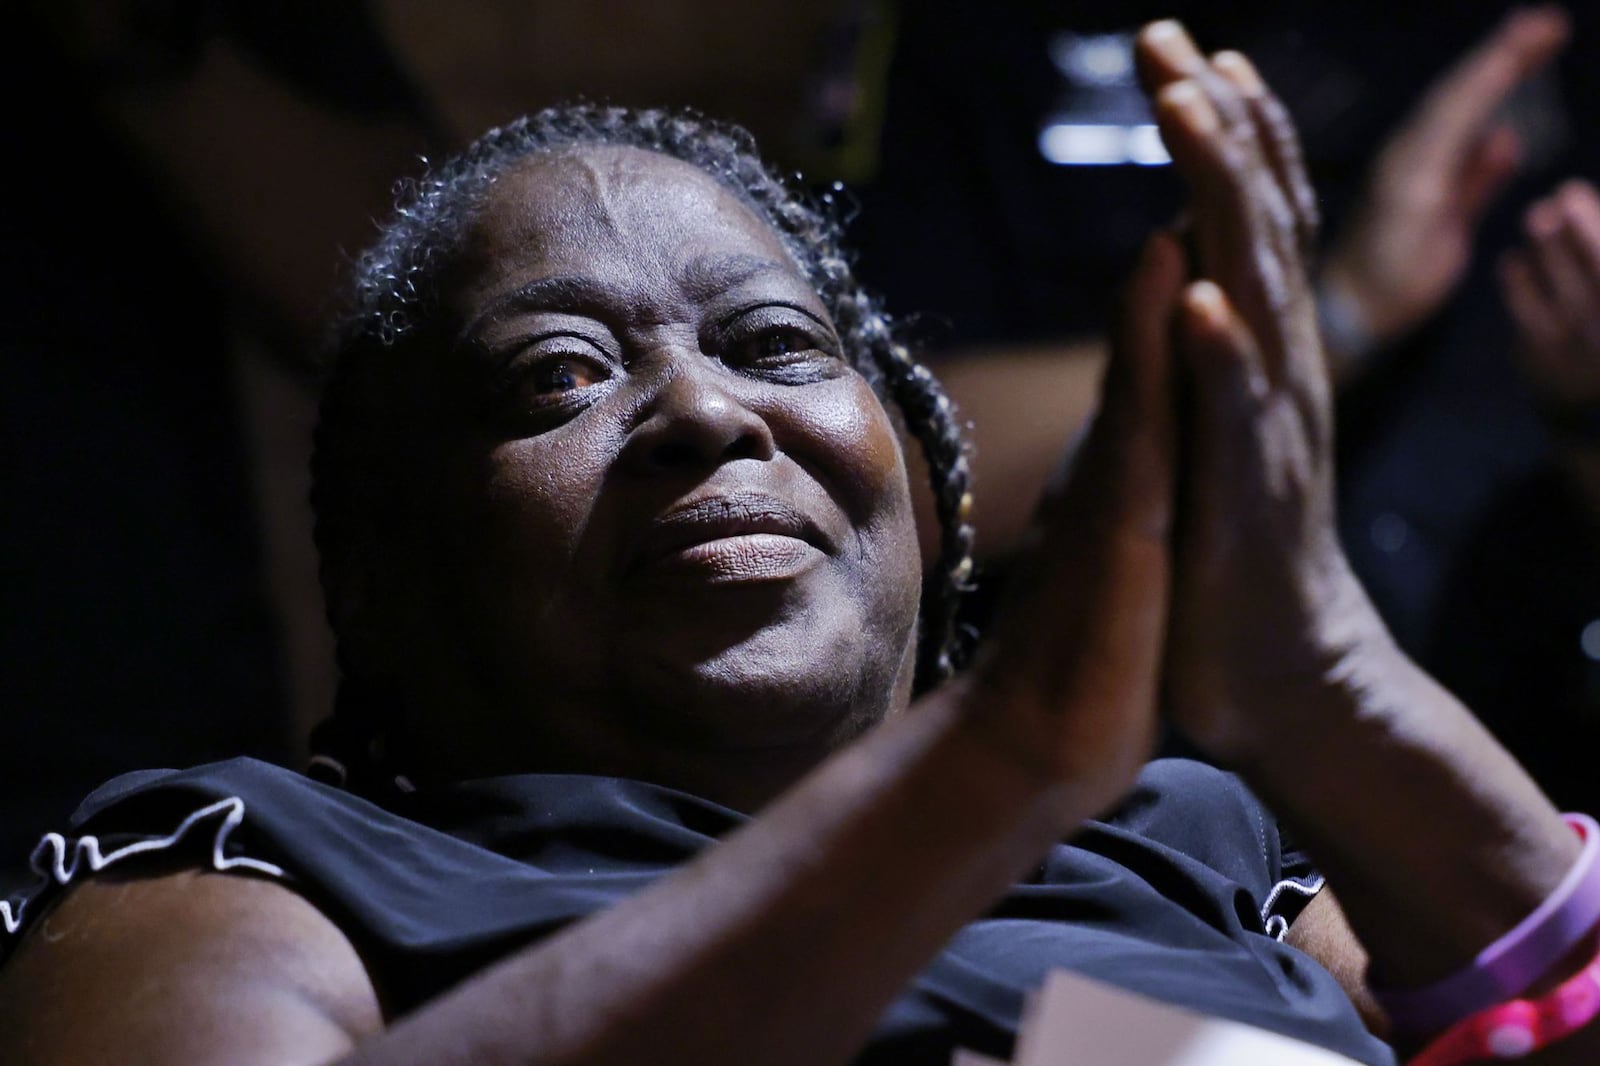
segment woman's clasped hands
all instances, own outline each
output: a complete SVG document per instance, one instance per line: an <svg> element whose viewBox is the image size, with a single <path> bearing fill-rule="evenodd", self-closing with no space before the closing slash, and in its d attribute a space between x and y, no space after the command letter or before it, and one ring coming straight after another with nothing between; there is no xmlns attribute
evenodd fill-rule
<svg viewBox="0 0 1600 1066"><path fill-rule="evenodd" d="M1125 292L1100 407L1060 489L1045 505L1020 587L964 685L981 728L1091 804L1115 801L1152 750L1162 712L1203 750L1226 765L1245 769L1307 722L1287 709L1315 703L1320 688L1388 638L1336 542L1330 392L1308 263L1317 234L1317 208L1293 126L1285 109L1239 52L1203 56L1180 24L1168 21L1145 26L1136 43L1140 71L1164 139L1190 193L1182 228L1152 236Z"/></svg>

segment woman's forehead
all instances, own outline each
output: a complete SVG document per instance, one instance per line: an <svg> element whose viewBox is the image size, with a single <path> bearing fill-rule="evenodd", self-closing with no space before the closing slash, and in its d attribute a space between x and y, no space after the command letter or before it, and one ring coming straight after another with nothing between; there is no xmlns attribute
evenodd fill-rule
<svg viewBox="0 0 1600 1066"><path fill-rule="evenodd" d="M628 146L593 146L533 157L508 170L493 184L478 220L477 237L495 254L581 260L591 253L664 251L670 248L705 248L767 256L792 265L793 261L778 234L739 197L697 166L662 154Z"/></svg>
<svg viewBox="0 0 1600 1066"><path fill-rule="evenodd" d="M759 276L824 314L822 302L801 268L772 227L732 191L692 164L638 148L604 145L531 158L502 174L490 189L466 247L458 280L459 310L470 320L541 279L571 279L644 308L672 306L714 294L735 279Z"/></svg>

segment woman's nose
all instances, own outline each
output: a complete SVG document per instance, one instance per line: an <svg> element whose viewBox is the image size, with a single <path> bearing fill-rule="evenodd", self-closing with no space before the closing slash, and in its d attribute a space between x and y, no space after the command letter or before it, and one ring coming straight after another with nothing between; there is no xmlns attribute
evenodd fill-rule
<svg viewBox="0 0 1600 1066"><path fill-rule="evenodd" d="M771 460L777 451L769 424L739 397L723 366L697 352L664 370L665 380L658 386L623 451L624 466L639 473L658 473L670 471L707 470L736 459Z"/></svg>

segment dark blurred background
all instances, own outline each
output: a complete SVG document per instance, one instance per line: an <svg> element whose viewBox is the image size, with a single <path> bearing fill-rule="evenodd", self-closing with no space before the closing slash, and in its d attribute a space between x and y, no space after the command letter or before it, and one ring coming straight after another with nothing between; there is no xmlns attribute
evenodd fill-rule
<svg viewBox="0 0 1600 1066"><path fill-rule="evenodd" d="M1097 342L1138 243L1177 211L1181 189L1167 166L1066 165L1045 159L1040 133L1074 106L1122 107L1074 82L1061 57L1075 43L1130 33L1150 17L1182 17L1204 47L1238 47L1253 58L1297 119L1331 234L1360 195L1374 152L1428 85L1511 9L1509 4L1276 3L811 2L754 4L713 1L234 3L223 0L12 2L3 4L11 47L4 66L0 421L6 430L0 534L0 850L13 864L91 788L120 771L248 754L293 763L308 725L326 712L334 669L315 584L304 469L314 415L314 343L343 262L372 235L394 178L501 119L577 96L641 105L686 104L748 125L773 157L818 185L845 182L862 276L905 316L955 382L1006 382L1017 352L1056 375L1057 393L958 395L975 419L1045 421L1040 437L1063 443L1092 400ZM1599 567L1593 531L1558 514L1540 526L1516 494L1549 471L1551 445L1510 354L1511 331L1491 269L1531 200L1570 175L1600 178L1600 146L1590 134L1600 103L1600 11L1571 3L1572 39L1549 73L1519 99L1534 131L1522 170L1485 215L1473 266L1451 300L1340 397L1342 527L1352 559L1401 642L1456 686L1528 711L1496 726L1568 750L1593 733L1600 681ZM990 541L969 622L981 632L1008 564L1004 536ZM1502 649L1514 677L1471 677L1485 647ZM1458 630L1480 641L1465 654L1447 638Z"/></svg>

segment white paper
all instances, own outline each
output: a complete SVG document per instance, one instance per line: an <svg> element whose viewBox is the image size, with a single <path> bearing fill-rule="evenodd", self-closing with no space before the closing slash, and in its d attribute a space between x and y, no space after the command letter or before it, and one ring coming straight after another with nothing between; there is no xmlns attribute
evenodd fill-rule
<svg viewBox="0 0 1600 1066"><path fill-rule="evenodd" d="M1355 1060L1291 1038L1237 1022L1202 1015L1066 971L1054 971L1030 1001L1022 1021L1013 1066L1360 1066ZM993 1060L959 1051L951 1066L989 1066Z"/></svg>
<svg viewBox="0 0 1600 1066"><path fill-rule="evenodd" d="M1004 1062L964 1049L958 1049L952 1057L951 1066L1008 1066Z"/></svg>

